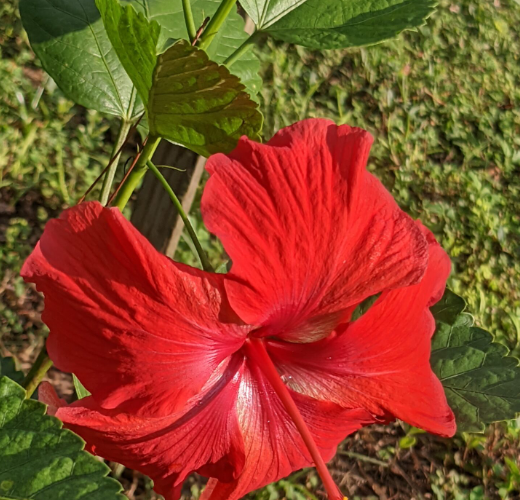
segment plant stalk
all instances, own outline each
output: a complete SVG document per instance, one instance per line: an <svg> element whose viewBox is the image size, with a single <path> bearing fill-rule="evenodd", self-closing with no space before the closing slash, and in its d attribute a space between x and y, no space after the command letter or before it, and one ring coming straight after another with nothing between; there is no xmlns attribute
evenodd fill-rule
<svg viewBox="0 0 520 500"><path fill-rule="evenodd" d="M105 206L110 195L110 194L121 155L121 150L132 127L132 121L126 118L122 118L118 134L110 157L113 159L104 177L100 197L100 203ZM135 85L132 89L132 93L130 98L129 109L130 115L134 106L136 95Z"/></svg>
<svg viewBox="0 0 520 500"><path fill-rule="evenodd" d="M223 64L229 68L229 67L247 52L248 52L257 41L262 32L256 30L252 35L245 40L233 53L224 60Z"/></svg>
<svg viewBox="0 0 520 500"><path fill-rule="evenodd" d="M236 0L223 0L199 39L199 47L203 50L207 50L215 36L221 27L234 6L236 5Z"/></svg>
<svg viewBox="0 0 520 500"><path fill-rule="evenodd" d="M248 338L245 344L246 354L257 366L265 376L279 398L296 427L302 438L314 462L316 468L326 490L329 500L348 500L341 492L331 476L315 442L314 439L307 426L287 387L281 379L267 351L263 340L255 338Z"/></svg>
<svg viewBox="0 0 520 500"><path fill-rule="evenodd" d="M134 190L136 189L148 168L146 163L153 155L161 139L160 137L148 137L146 144L140 153L136 163L129 175L120 188L113 201L114 205L123 211Z"/></svg>
<svg viewBox="0 0 520 500"><path fill-rule="evenodd" d="M148 159L147 164L148 167L155 175L169 195L179 215L183 221L194 245L204 270L208 272L215 272L209 261L207 256L198 239L195 231L184 210L180 201L166 179L164 177L157 167Z"/></svg>
<svg viewBox="0 0 520 500"><path fill-rule="evenodd" d="M196 38L197 32L194 21L191 6L190 0L182 0L183 9L185 22L189 38L191 43Z"/></svg>
<svg viewBox="0 0 520 500"><path fill-rule="evenodd" d="M24 380L22 385L26 390L27 394L27 398L30 398L44 377L47 372L53 364L48 355L45 344Z"/></svg>

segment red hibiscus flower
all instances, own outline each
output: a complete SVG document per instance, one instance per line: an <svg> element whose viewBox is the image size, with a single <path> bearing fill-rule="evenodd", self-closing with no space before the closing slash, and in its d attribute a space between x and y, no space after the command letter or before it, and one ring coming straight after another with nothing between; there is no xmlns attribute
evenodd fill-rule
<svg viewBox="0 0 520 500"><path fill-rule="evenodd" d="M23 267L22 275L46 295L43 319L50 329L48 352L59 369L75 373L93 395L66 407L49 395L59 419L83 437L95 453L146 473L155 481L155 489L169 500L177 499L185 476L194 471L212 477L203 496L212 500L236 499L305 466L316 465L331 499L342 498L324 466L344 436L369 423L399 418L434 433L450 437L456 430L441 384L429 368L430 340L435 326L428 308L441 297L450 268L449 259L427 230L403 212L377 179L365 170L372 138L366 131L321 120L308 120L282 130L266 146L243 138L229 156L218 154L208 159L209 178L201 204L205 225L221 240L233 263L230 274L211 274L175 262L158 253L116 209L107 209L96 203L80 204L48 224L38 245ZM366 298L379 293L376 303L361 318L350 322L353 310Z"/></svg>

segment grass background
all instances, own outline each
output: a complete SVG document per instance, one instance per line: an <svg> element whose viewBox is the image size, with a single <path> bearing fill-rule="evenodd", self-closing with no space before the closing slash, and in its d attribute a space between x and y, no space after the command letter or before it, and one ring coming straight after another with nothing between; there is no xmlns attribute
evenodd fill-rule
<svg viewBox="0 0 520 500"><path fill-rule="evenodd" d="M266 118L265 134L267 138L281 127L307 117L326 117L368 129L375 137L369 168L384 182L405 210L431 228L451 256L454 268L449 285L467 300L478 322L520 356L520 6L515 0L441 1L439 9L424 27L381 45L355 50L318 52L268 41L259 49L265 83L261 104ZM13 353L26 362L38 348L45 330L38 317L42 299L18 277L20 267L41 233L45 222L80 197L108 160L116 125L104 116L74 106L41 71L23 32L14 0L6 0L0 6L0 95L0 354ZM348 486L353 498L507 499L520 499L519 421L493 426L485 436L463 436L449 442L420 434L404 425L370 429L347 439L332 467L338 479ZM305 471L251 496L267 500L285 497L293 499L320 497L321 488L313 471ZM114 474L121 478L130 498L155 498L146 479L114 465ZM215 262L221 260L221 246L205 231L196 206L191 214L200 236ZM190 263L194 262L187 242L181 242L177 258ZM196 497L200 482L192 479L192 493Z"/></svg>

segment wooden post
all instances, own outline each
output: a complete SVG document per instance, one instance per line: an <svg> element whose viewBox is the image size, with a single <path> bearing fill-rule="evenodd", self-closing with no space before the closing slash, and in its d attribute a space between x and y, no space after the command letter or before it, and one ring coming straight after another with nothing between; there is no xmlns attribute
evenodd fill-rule
<svg viewBox="0 0 520 500"><path fill-rule="evenodd" d="M169 257L173 258L184 227L183 222L177 214L168 195L155 176L147 173L132 209L131 221L138 230L153 244L156 249ZM203 172L206 159L180 146L174 145L166 141L162 141L153 157L153 161L157 166L164 165L172 166L186 171L179 171L171 169L162 169L161 171L180 200L186 213L190 210Z"/></svg>

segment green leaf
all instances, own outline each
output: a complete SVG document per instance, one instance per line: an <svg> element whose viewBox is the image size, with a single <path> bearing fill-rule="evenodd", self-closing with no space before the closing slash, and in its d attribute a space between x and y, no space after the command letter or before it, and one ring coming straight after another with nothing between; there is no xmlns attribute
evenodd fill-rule
<svg viewBox="0 0 520 500"><path fill-rule="evenodd" d="M58 419L45 415L45 404L32 400L25 400L25 390L7 377L1 377L0 382L0 498L18 500L24 499L45 500L65 499L70 500L125 500L118 482L105 476L110 472L107 466L83 450L84 442L81 438L68 430L62 429L62 424Z"/></svg>
<svg viewBox="0 0 520 500"><path fill-rule="evenodd" d="M447 289L442 300L432 308L437 326L433 339L431 361L433 369L443 384L449 404L455 414L458 430L462 432L482 432L486 424L515 418L516 413L520 412L520 367L517 359L508 355L508 349L501 344L493 342L493 337L489 332L474 326L472 316L464 312L465 304L464 300Z"/></svg>
<svg viewBox="0 0 520 500"><path fill-rule="evenodd" d="M136 9L145 14L148 19L157 22L162 28L157 46L162 48L169 39L177 40L189 38L184 20L182 0L122 0L133 5ZM217 63L221 63L237 49L249 37L244 31L244 20L234 9L229 15L214 39L207 52L209 58ZM232 67L233 74L237 75L250 94L254 98L262 87L262 81L260 74L260 64L258 58L254 55L253 51L249 51L234 63ZM205 18L213 16L222 0L192 0L191 7L196 27L201 26Z"/></svg>
<svg viewBox="0 0 520 500"><path fill-rule="evenodd" d="M262 114L258 111L256 102L252 101L237 77L231 74L227 68L209 60L205 52L190 45L186 40L181 40L168 49L165 53L159 56L148 106L148 119L151 134L163 137L175 143L181 144L204 156L208 156L217 152L229 152L235 147L238 139L243 135L258 140L262 124Z"/></svg>
<svg viewBox="0 0 520 500"><path fill-rule="evenodd" d="M78 399L82 399L91 395L91 394L83 385L77 377L73 373L73 382L76 392Z"/></svg>
<svg viewBox="0 0 520 500"><path fill-rule="evenodd" d="M227 152L235 148L239 136L246 135L253 139L258 139L262 124L262 116L256 103L250 99L239 79L222 66L210 60L205 52L191 45L185 39L176 42L160 55L154 55L161 27L154 21L149 21L142 12L137 13L131 5L122 5L116 0L96 0L108 34L123 65L134 82L146 107L150 135L159 136L186 147L204 156L219 152ZM134 63L135 58L145 62L139 65Z"/></svg>
<svg viewBox="0 0 520 500"><path fill-rule="evenodd" d="M259 28L280 40L319 49L327 49L353 47L374 44L395 36L404 30L416 28L424 23L427 17L435 10L436 0L264 0L246 0L241 2L244 8L253 19Z"/></svg>
<svg viewBox="0 0 520 500"><path fill-rule="evenodd" d="M14 357L6 357L4 358L0 358L0 377L4 376L9 378L20 384L24 381L24 375L22 371L21 372L17 366L16 361Z"/></svg>
<svg viewBox="0 0 520 500"><path fill-rule="evenodd" d="M278 20L287 15L292 11L306 2L306 0L240 0L241 5L259 29L265 29Z"/></svg>
<svg viewBox="0 0 520 500"><path fill-rule="evenodd" d="M418 439L413 436L405 436L399 440L399 447L402 449L408 449L413 447L417 444L417 440Z"/></svg>
<svg viewBox="0 0 520 500"><path fill-rule="evenodd" d="M34 51L40 59L44 68L68 98L88 108L129 119L143 112L141 103L133 104L133 85L117 58L106 33L94 0L20 0L19 8L23 23Z"/></svg>
<svg viewBox="0 0 520 500"><path fill-rule="evenodd" d="M154 21L149 21L142 13L138 13L131 5L122 6L115 0L95 0L101 16L108 36L122 65L133 82L145 106L148 104L149 94L152 84L153 72L157 62L156 50L160 32L160 26Z"/></svg>

